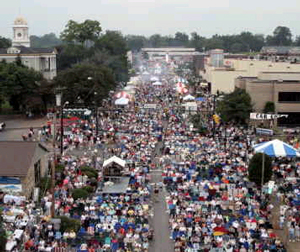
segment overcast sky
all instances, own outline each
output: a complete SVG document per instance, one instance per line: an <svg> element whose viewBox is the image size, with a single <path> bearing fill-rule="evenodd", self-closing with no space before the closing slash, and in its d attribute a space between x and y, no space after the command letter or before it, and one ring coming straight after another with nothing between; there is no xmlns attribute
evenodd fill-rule
<svg viewBox="0 0 300 252"><path fill-rule="evenodd" d="M204 36L210 36L214 34L236 34L246 30L256 33L271 34L276 26L280 25L287 26L292 30L293 35L300 35L300 0L226 0L194 0L1 0L6 2L1 4L0 13L0 36L12 37L12 25L15 18L21 13L28 21L31 35L41 35L52 32L59 34L62 30L69 19L77 21L82 21L86 19L94 19L99 20L103 29L119 30L126 34L134 34L151 35L155 33L159 33L165 35L173 35L176 31L180 31L188 33L195 31Z"/></svg>

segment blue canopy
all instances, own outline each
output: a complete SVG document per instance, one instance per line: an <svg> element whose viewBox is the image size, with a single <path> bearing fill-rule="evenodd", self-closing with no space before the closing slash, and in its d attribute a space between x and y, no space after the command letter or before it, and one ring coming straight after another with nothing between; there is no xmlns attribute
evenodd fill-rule
<svg viewBox="0 0 300 252"><path fill-rule="evenodd" d="M199 97L194 100L199 101L203 102L206 101L206 98L204 97Z"/></svg>
<svg viewBox="0 0 300 252"><path fill-rule="evenodd" d="M291 146L277 139L271 141L258 144L253 147L255 152L264 153L272 157L293 157L300 156L298 150Z"/></svg>

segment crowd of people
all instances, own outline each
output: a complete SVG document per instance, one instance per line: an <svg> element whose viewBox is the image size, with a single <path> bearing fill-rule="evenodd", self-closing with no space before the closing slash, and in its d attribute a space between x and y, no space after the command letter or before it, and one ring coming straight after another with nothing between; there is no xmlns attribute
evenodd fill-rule
<svg viewBox="0 0 300 252"><path fill-rule="evenodd" d="M283 243L274 232L272 222L274 204L270 194L263 192L247 179L247 165L253 154L252 146L255 138L252 130L230 124L216 127L210 121L207 134L199 133L189 120L190 112L186 113L179 106L180 97L175 89L176 81L173 77L162 81L162 85L153 86L149 80L136 87L134 99L126 108L115 106L113 96L100 112L99 126L100 130L96 132L96 119L74 121L64 139L64 155L58 160L56 174L56 184L54 190L54 200L48 186L41 187L40 205L29 200L3 197L2 211L5 217L6 227L10 230L9 243L12 251L18 251L23 243L25 251L83 251L148 252L153 238L152 216L152 193L156 193L158 185L151 186L151 170L158 164L162 170L162 182L168 194L165 200L168 210L170 234L176 252L210 251L215 252L235 252L286 251ZM280 184L275 187L276 199L281 205L278 221L280 228L287 228L290 242L300 240L300 217L299 213L300 199L299 182L300 164L291 167L290 162L285 163L280 160L274 164L274 173ZM103 168L104 160L114 156L124 160L126 164L122 174L126 174L129 180L124 191L110 192L105 190L119 181L107 181ZM213 110L215 105L212 96L206 95L198 104L199 109ZM51 137L51 126L46 126L39 132L39 136ZM57 222L50 218L53 211L61 220ZM284 181L283 178L290 177L291 173L296 178L292 181ZM162 148L157 150L158 142L162 142ZM76 156L71 154L74 149L78 151ZM85 150L94 150L92 155ZM152 104L147 109L144 104ZM51 204L55 201L54 210ZM30 138L34 134L33 129Z"/></svg>

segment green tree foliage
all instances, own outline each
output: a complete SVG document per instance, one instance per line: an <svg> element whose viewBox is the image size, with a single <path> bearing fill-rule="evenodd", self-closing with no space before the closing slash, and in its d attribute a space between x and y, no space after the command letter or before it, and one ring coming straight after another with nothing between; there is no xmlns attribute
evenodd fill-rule
<svg viewBox="0 0 300 252"><path fill-rule="evenodd" d="M145 47L146 43L146 37L137 35L128 35L124 38L126 39L127 47L132 51L140 51L141 48Z"/></svg>
<svg viewBox="0 0 300 252"><path fill-rule="evenodd" d="M189 46L194 48L198 51L203 51L203 49L205 45L205 38L200 36L200 35L197 34L197 32L192 32L190 38Z"/></svg>
<svg viewBox="0 0 300 252"><path fill-rule="evenodd" d="M266 101L263 112L266 113L274 113L275 111L275 103L271 101L268 101L267 103Z"/></svg>
<svg viewBox="0 0 300 252"><path fill-rule="evenodd" d="M251 97L245 90L237 88L231 93L227 94L224 95L223 100L218 102L217 105L217 111L221 116L222 119L226 122L230 122L230 121L241 124L245 124L248 118L249 118L249 114L252 110Z"/></svg>
<svg viewBox="0 0 300 252"><path fill-rule="evenodd" d="M80 229L81 225L80 221L78 220L69 218L65 216L58 216L57 218L61 219L60 230L63 234L66 231L71 232L69 231L74 231L75 233Z"/></svg>
<svg viewBox="0 0 300 252"><path fill-rule="evenodd" d="M11 40L0 36L0 48L7 48L11 46Z"/></svg>
<svg viewBox="0 0 300 252"><path fill-rule="evenodd" d="M81 167L80 169L83 174L88 176L90 178L96 178L98 177L98 173L97 170L94 169L94 168L87 166L83 166L85 167Z"/></svg>
<svg viewBox="0 0 300 252"><path fill-rule="evenodd" d="M204 123L202 116L200 113L199 113L192 115L190 118L191 123L193 124L194 128L196 128L199 133L205 133L207 132L207 128Z"/></svg>
<svg viewBox="0 0 300 252"><path fill-rule="evenodd" d="M273 33L273 36L267 36L266 41L267 45L274 46L288 46L292 45L292 35L291 30L287 27L283 26L280 26L276 27Z"/></svg>
<svg viewBox="0 0 300 252"><path fill-rule="evenodd" d="M98 21L87 20L82 23L78 23L74 21L70 20L66 26L65 30L61 34L61 39L67 43L59 47L58 48L58 70L65 70L72 67L77 64L101 65L110 69L115 82L128 81L127 41L119 31L107 31L102 34L100 24ZM111 75L110 73L106 78L110 79ZM105 75L102 79L106 79ZM110 88L109 84L108 88Z"/></svg>
<svg viewBox="0 0 300 252"><path fill-rule="evenodd" d="M54 33L50 33L42 36L36 36L34 35L30 36L30 39L31 47L36 48L49 48L58 46L62 44L62 42L59 38L58 39Z"/></svg>
<svg viewBox="0 0 300 252"><path fill-rule="evenodd" d="M86 63L74 65L72 68L69 68L58 73L58 74L54 81L56 86L64 87L65 89L63 98L71 104L76 105L80 99L85 106L90 106L94 104L104 98L108 96L109 91L115 88L115 82L112 71L111 69L103 65L98 65Z"/></svg>
<svg viewBox="0 0 300 252"><path fill-rule="evenodd" d="M258 186L262 185L261 184L262 175L262 171L263 155L265 156L265 162L264 173L264 183L266 183L271 179L272 175L272 161L270 157L268 155L260 153L256 153L252 158L250 161L248 171L249 176L249 180L253 182Z"/></svg>
<svg viewBox="0 0 300 252"><path fill-rule="evenodd" d="M100 52L108 54L110 59L106 65L113 70L114 77L117 82L123 81L124 82L128 81L128 75L127 46L126 41L120 32L116 31L111 31L107 30L100 38L95 45L96 52Z"/></svg>
<svg viewBox="0 0 300 252"><path fill-rule="evenodd" d="M27 109L33 109L36 107L41 108L42 105L44 107L42 96L42 88L44 88L44 83L42 75L40 73L28 68L21 63L20 59L16 58L16 62L12 63L1 62L0 67L1 97L4 97L9 100L10 105L16 110L20 110L23 111Z"/></svg>
<svg viewBox="0 0 300 252"><path fill-rule="evenodd" d="M80 198L84 199L88 198L88 197L90 193L86 190L82 188L77 188L79 189L74 189L72 193L72 197L75 199L73 200L82 199Z"/></svg>
<svg viewBox="0 0 300 252"><path fill-rule="evenodd" d="M163 36L159 34L154 34L147 38L143 36L128 35L126 38L128 48L134 51L139 51L143 47L170 47L174 46L189 47L194 47L198 51L209 50L218 48L223 49L227 52L239 53L244 52L256 52L260 51L265 44L265 40L264 35L258 34L252 34L251 32L245 31L237 35L220 35L216 34L209 38L202 37L196 32L192 32L189 37L186 33L178 31L174 36Z"/></svg>
<svg viewBox="0 0 300 252"><path fill-rule="evenodd" d="M102 29L99 22L95 20L85 20L84 22L80 23L76 22L72 20L69 20L63 32L62 32L60 37L62 41L70 43L79 43L83 45L86 41L96 41L99 37L102 30Z"/></svg>
<svg viewBox="0 0 300 252"><path fill-rule="evenodd" d="M176 32L175 37L174 39L177 46L183 46L181 47L188 46L189 42L189 36L187 34L180 32Z"/></svg>

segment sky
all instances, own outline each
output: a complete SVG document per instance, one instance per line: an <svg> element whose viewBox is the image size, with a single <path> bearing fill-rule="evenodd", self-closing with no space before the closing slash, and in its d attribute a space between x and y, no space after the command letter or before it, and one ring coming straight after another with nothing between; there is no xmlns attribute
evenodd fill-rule
<svg viewBox="0 0 300 252"><path fill-rule="evenodd" d="M0 13L0 36L12 38L12 27L14 19L20 14L26 18L30 27L29 34L39 36L48 33L53 32L59 35L68 21L72 19L79 22L89 19L100 21L103 30L119 30L124 34L132 34L149 36L156 33L164 35L173 35L178 31L184 32L189 34L195 31L202 36L209 37L215 34L237 34L245 30L255 33L263 34L267 35L272 33L275 28L280 25L289 27L294 36L300 35L300 0L254 0L248 1L242 0L1 0L6 2L1 4Z"/></svg>

